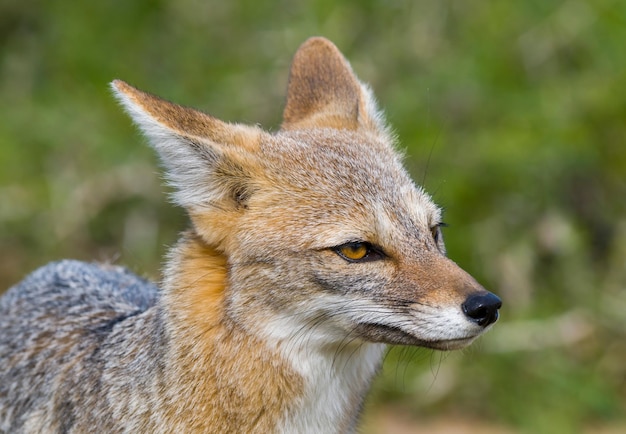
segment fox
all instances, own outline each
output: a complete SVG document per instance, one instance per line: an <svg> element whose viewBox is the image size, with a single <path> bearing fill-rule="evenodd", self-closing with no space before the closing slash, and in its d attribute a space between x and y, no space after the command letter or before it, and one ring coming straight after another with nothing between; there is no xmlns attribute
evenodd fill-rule
<svg viewBox="0 0 626 434"><path fill-rule="evenodd" d="M502 301L447 257L442 234L442 209L408 176L394 136L367 85L360 81L337 46L323 37L311 37L297 49L290 68L283 119L278 131L268 132L260 127L228 122L144 92L118 79L110 83L116 98L145 135L160 158L174 203L186 211L190 224L167 255L158 285L114 264L63 260L45 265L8 290L0 299L0 433L356 433L366 397L390 345L413 346L445 351L464 348L494 325L499 316Z"/></svg>

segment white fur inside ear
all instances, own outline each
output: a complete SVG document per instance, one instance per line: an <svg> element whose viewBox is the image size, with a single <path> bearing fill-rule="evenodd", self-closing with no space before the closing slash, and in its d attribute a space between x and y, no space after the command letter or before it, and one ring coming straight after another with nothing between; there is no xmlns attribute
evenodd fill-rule
<svg viewBox="0 0 626 434"><path fill-rule="evenodd" d="M215 164L220 158L220 151L206 139L185 137L174 131L156 119L131 97L117 87L115 81L111 85L115 96L143 133L148 138L151 145L156 150L165 169L165 173L168 184L173 187L172 199L177 204L186 208L193 208L209 206L221 196L219 192L212 189L210 180Z"/></svg>

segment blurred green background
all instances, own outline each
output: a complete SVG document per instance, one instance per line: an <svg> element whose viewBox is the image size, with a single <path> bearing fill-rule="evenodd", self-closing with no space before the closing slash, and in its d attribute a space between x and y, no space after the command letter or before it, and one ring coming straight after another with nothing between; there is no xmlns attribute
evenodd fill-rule
<svg viewBox="0 0 626 434"><path fill-rule="evenodd" d="M20 280L28 271L51 260L67 257L123 263L140 274L158 279L162 255L187 223L183 212L167 203L156 158L111 96L107 84L116 77L174 101L204 110L224 120L258 124L275 131L280 123L289 62L298 45L311 35L325 35L341 48L362 80L370 83L407 153L407 164L414 177L446 209L448 255L505 300L500 323L467 351L447 354L404 348L393 348L369 401L364 433L459 432L597 433L626 432L626 45L626 2L617 0L433 1L369 0L356 2L316 1L117 0L86 2L66 0L0 0L0 283L3 290Z"/></svg>

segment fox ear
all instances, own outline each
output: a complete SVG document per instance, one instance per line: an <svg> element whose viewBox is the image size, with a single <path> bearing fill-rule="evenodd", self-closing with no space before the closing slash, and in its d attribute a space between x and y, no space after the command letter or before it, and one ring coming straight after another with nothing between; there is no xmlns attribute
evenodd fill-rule
<svg viewBox="0 0 626 434"><path fill-rule="evenodd" d="M304 42L297 51L292 62L289 78L286 107L284 108L282 130L323 127L351 130L364 129L383 134L386 130L381 115L377 110L375 101L369 88L359 81L348 62L333 43L323 37L313 37Z"/></svg>
<svg viewBox="0 0 626 434"><path fill-rule="evenodd" d="M115 80L111 84L114 93L157 151L165 167L168 181L174 188L173 198L176 203L186 208L192 215L197 211L211 207L227 210L245 207L245 201L251 189L245 163L260 142L262 131L255 127L226 123L201 112L171 103L137 89L120 80Z"/></svg>

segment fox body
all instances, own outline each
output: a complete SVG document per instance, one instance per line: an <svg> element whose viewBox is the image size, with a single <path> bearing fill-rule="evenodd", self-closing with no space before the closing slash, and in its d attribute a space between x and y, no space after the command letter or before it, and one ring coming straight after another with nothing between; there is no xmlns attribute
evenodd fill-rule
<svg viewBox="0 0 626 434"><path fill-rule="evenodd" d="M192 224L168 255L160 288L116 266L63 261L40 268L0 298L0 432L242 432L325 433L354 431L363 401L382 360L387 344L411 345L446 350L465 347L495 322L501 302L444 255L440 208L409 178L368 88L359 81L338 49L324 38L311 38L299 48L292 63L282 127L273 134L256 127L225 123L203 113L167 102L116 80L111 84L120 101L149 139L164 164L175 202L187 210Z"/></svg>

